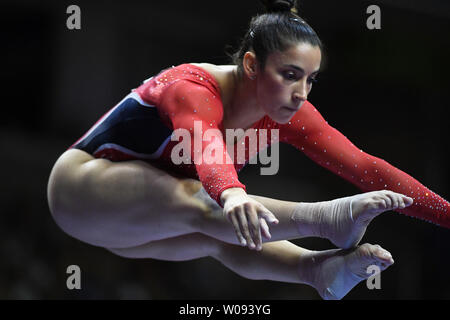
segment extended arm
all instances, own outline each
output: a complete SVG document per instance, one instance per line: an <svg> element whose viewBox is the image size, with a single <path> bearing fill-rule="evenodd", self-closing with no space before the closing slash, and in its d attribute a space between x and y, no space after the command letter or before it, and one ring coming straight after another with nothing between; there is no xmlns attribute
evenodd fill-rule
<svg viewBox="0 0 450 320"><path fill-rule="evenodd" d="M301 109L291 120L291 124L283 126L280 131L280 135L284 135L287 142L293 145L304 153L315 162L352 183L364 191L370 191L386 189L406 195L414 199L414 204L408 208L395 210L404 214L450 228L450 203L426 187L409 175L379 158L366 153L359 149L341 133L329 125L315 108L309 102L305 102Z"/></svg>

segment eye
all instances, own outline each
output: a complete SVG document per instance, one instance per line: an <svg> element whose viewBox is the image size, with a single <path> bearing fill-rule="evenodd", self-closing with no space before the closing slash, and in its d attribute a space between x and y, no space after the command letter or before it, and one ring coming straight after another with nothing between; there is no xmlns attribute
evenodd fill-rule
<svg viewBox="0 0 450 320"><path fill-rule="evenodd" d="M319 81L314 77L315 78L308 78L308 80L307 80L309 84L316 83Z"/></svg>
<svg viewBox="0 0 450 320"><path fill-rule="evenodd" d="M288 80L296 80L296 75L295 73L291 71L288 71L283 73L283 77Z"/></svg>

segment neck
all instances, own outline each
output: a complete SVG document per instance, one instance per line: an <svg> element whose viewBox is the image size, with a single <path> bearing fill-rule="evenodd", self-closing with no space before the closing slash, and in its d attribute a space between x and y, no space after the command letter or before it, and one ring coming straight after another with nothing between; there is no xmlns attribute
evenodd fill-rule
<svg viewBox="0 0 450 320"><path fill-rule="evenodd" d="M247 129L254 123L261 119L265 114L257 102L256 97L256 80L251 80L244 76L239 77L236 66L232 71L232 77L231 96L230 101L227 107L224 111L224 122L228 128L238 128Z"/></svg>

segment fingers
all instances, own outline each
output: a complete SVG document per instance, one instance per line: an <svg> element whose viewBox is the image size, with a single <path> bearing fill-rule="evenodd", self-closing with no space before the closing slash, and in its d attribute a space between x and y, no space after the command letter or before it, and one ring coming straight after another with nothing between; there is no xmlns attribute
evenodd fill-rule
<svg viewBox="0 0 450 320"><path fill-rule="evenodd" d="M261 229L265 238L269 240L271 239L271 236L267 222L268 223L275 224L275 225L279 223L279 221L275 216L274 214L267 210L268 209L263 208L264 210L259 213Z"/></svg>
<svg viewBox="0 0 450 320"><path fill-rule="evenodd" d="M256 250L258 250L258 251L262 249L262 243L261 232L260 221L257 213L255 208L253 206L249 206L251 207L246 208L247 217L249 222L249 230L252 236L252 239L255 245Z"/></svg>
<svg viewBox="0 0 450 320"><path fill-rule="evenodd" d="M241 232L246 241L247 245L250 249L254 249L256 247L253 241L249 231L248 223L246 215L243 208L238 208L240 209L236 209L239 211L237 215L238 220Z"/></svg>
<svg viewBox="0 0 450 320"><path fill-rule="evenodd" d="M257 247L254 242L250 233L249 228L247 216L245 212L243 207L236 207L230 212L226 214L232 224L238 240L242 246L247 246L251 249L255 249Z"/></svg>
<svg viewBox="0 0 450 320"><path fill-rule="evenodd" d="M260 219L261 230L264 237L269 240L271 239L271 235L269 231L269 228L265 219L260 217L259 219Z"/></svg>
<svg viewBox="0 0 450 320"><path fill-rule="evenodd" d="M243 236L241 231L239 222L237 218L234 214L230 214L229 216L233 226L238 239L238 240L242 246L246 246L248 244Z"/></svg>
<svg viewBox="0 0 450 320"><path fill-rule="evenodd" d="M277 224L279 223L279 221L272 212L271 212L264 208L265 209L260 212L260 216L264 218L268 223Z"/></svg>
<svg viewBox="0 0 450 320"><path fill-rule="evenodd" d="M273 224L278 224L279 222L277 218L268 210L262 205L260 203L249 201L230 207L224 211L232 224L238 240L241 245L246 246L250 249L262 250L263 236L267 239L271 239L268 223Z"/></svg>
<svg viewBox="0 0 450 320"><path fill-rule="evenodd" d="M249 224L251 227L250 231L253 236L254 243L256 244L256 250L262 250L262 235L269 240L271 236L269 229L268 223L274 224L278 224L279 220L275 216L275 215L265 208L265 207L261 205L254 208L248 210L248 215L250 223Z"/></svg>

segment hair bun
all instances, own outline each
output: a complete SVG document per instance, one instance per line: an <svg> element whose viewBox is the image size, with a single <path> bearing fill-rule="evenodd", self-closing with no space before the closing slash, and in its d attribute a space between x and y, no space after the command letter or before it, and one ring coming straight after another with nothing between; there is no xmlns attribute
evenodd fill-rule
<svg viewBox="0 0 450 320"><path fill-rule="evenodd" d="M297 13L296 4L296 0L261 0L261 1L264 5L268 13L285 12L291 12L296 14Z"/></svg>

